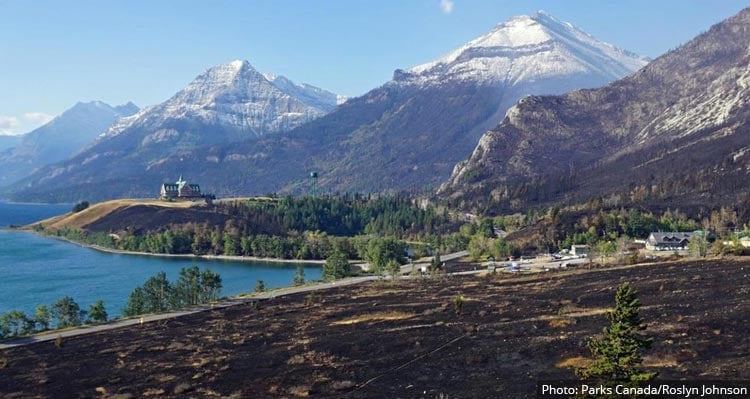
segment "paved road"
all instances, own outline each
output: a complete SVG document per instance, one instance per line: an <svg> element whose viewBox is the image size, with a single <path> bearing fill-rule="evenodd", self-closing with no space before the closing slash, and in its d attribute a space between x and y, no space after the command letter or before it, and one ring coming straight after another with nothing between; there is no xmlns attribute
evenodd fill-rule
<svg viewBox="0 0 750 399"><path fill-rule="evenodd" d="M323 283L298 287L289 287L271 291L250 297L236 298L229 299L212 305L206 305L179 311L158 314L148 315L142 317L115 321L105 324L65 330L59 330L37 335L15 339L0 344L0 350L14 347L23 346L35 343L55 340L59 337L65 338L105 331L114 329L178 317L219 308L223 308L261 300L266 300L287 295L323 290L335 287L354 285L369 281L382 279L381 275L347 278L328 283ZM467 255L466 251L440 256L446 260L452 260Z"/></svg>

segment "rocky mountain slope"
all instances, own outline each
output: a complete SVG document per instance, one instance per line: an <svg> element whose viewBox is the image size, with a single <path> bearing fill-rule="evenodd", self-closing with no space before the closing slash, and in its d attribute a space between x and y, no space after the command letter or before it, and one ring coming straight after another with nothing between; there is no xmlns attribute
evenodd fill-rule
<svg viewBox="0 0 750 399"><path fill-rule="evenodd" d="M30 181L15 197L27 200L71 200L54 190L57 185L65 185L76 197L97 198L150 194L161 180L183 173L191 180L200 182L218 195L245 194L305 190L310 170L319 171L321 190L357 191L420 190L436 186L447 178L455 163L469 155L482 133L502 120L507 109L525 94L560 93L583 87L596 87L632 72L646 64L646 60L595 39L569 24L561 22L542 12L530 16L514 17L438 61L394 73L394 79L358 98L350 99L326 116L305 124L281 136L266 136L228 145L215 145L208 148L182 147L170 157L153 155L148 165L114 162L116 168L109 166L113 158L131 158L130 153L141 149L123 146L126 152L112 152L105 164L97 163L77 169L68 164ZM169 130L145 137L168 145ZM100 183L106 184L107 193L99 192ZM76 162L87 164L91 159L81 157ZM278 85L287 86L276 79L270 80Z"/></svg>
<svg viewBox="0 0 750 399"><path fill-rule="evenodd" d="M246 61L234 61L213 67L200 75L185 88L163 103L144 109L130 117L122 119L101 134L94 143L69 160L40 170L11 189L44 194L24 195L18 197L39 201L74 201L79 198L105 198L126 195L153 195L155 181L173 181L173 175L149 175L154 167L164 162L171 156L183 157L204 146L224 144L286 131L324 115L335 108L341 97L310 85L297 84L282 76L265 75L255 69ZM59 193L59 187L66 187L64 196Z"/></svg>
<svg viewBox="0 0 750 399"><path fill-rule="evenodd" d="M111 106L99 100L85 103L78 103L48 123L18 138L21 141L11 148L0 153L0 186L10 184L26 176L39 167L64 160L72 156L94 140L99 134L109 127L119 118L126 117L138 112L139 108L134 103L129 103L119 106Z"/></svg>
<svg viewBox="0 0 750 399"><path fill-rule="evenodd" d="M12 148L16 146L20 143L22 136L20 135L4 135L0 134L0 152Z"/></svg>
<svg viewBox="0 0 750 399"><path fill-rule="evenodd" d="M306 175L311 170L319 171L319 183L323 190L357 191L422 190L446 180L454 164L469 155L482 133L500 121L509 107L524 95L534 93L560 93L583 87L596 87L623 76L646 64L646 60L596 40L569 24L560 22L543 12L530 16L515 17L439 60L404 71L396 70L392 80L358 98L352 99L327 116L296 129L283 137L263 139L245 143L239 147L217 147L210 150L214 164L201 159L202 154L189 158L173 159L160 166L176 171L180 164L201 165L193 169L205 170L205 179L214 178L227 183L229 193L237 187L245 192L306 191ZM240 171L229 176L225 171Z"/></svg>
<svg viewBox="0 0 750 399"><path fill-rule="evenodd" d="M750 125L750 9L745 9L679 48L655 60L635 74L599 89L575 91L561 96L527 97L514 106L500 125L485 133L469 159L457 165L449 181L440 188L438 195L457 206L499 211L518 210L528 206L581 201L601 196L610 204L643 203L664 208L714 206L745 201L750 181Z"/></svg>

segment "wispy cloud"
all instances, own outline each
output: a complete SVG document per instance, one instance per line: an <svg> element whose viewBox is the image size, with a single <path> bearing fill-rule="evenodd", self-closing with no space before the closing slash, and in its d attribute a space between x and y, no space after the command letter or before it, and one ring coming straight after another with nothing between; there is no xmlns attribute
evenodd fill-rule
<svg viewBox="0 0 750 399"><path fill-rule="evenodd" d="M454 4L454 0L440 0L440 8L443 13L447 15L452 13Z"/></svg>
<svg viewBox="0 0 750 399"><path fill-rule="evenodd" d="M14 129L20 125L18 118L11 116L4 116L0 115L0 133L5 134L11 134L15 133Z"/></svg>
<svg viewBox="0 0 750 399"><path fill-rule="evenodd" d="M54 116L46 114L42 112L28 112L23 115L24 119L25 119L36 124L41 124L39 125L45 124L54 118Z"/></svg>

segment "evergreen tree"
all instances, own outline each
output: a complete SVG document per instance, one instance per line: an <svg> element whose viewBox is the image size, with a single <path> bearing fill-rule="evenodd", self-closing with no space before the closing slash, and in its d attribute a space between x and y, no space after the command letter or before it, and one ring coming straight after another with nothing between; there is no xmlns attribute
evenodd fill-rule
<svg viewBox="0 0 750 399"><path fill-rule="evenodd" d="M650 381L657 373L646 372L642 368L641 352L651 346L652 339L644 337L639 333L646 328L639 314L641 304L630 284L626 282L618 288L615 298L615 309L607 314L610 325L604 328L602 337L589 341L588 346L594 358L593 363L585 368L577 370L577 374L584 379L596 381L607 386L613 386L617 384L632 384L643 381Z"/></svg>
<svg viewBox="0 0 750 399"><path fill-rule="evenodd" d="M88 322L92 324L105 323L108 319L108 315L105 308L103 300L100 299L93 304L89 306L88 317Z"/></svg>
<svg viewBox="0 0 750 399"><path fill-rule="evenodd" d="M0 315L0 337L11 337L33 333L33 320L29 319L26 314L20 311L14 310Z"/></svg>
<svg viewBox="0 0 750 399"><path fill-rule="evenodd" d="M266 290L266 288L263 280L258 280L255 287L254 292L259 293L265 292Z"/></svg>
<svg viewBox="0 0 750 399"><path fill-rule="evenodd" d="M304 285L305 281L305 274L304 269L302 265L298 265L296 271L293 282L295 286L299 286Z"/></svg>
<svg viewBox="0 0 750 399"><path fill-rule="evenodd" d="M222 280L219 274L208 269L206 269L201 273L200 286L201 291L200 300L201 303L206 303L217 300L219 299L222 287Z"/></svg>
<svg viewBox="0 0 750 399"><path fill-rule="evenodd" d="M80 325L82 319L85 314L85 311L81 311L80 306L70 297L66 296L51 305L51 310L52 318L56 319L56 324L57 328L63 328Z"/></svg>
<svg viewBox="0 0 750 399"><path fill-rule="evenodd" d="M36 326L36 330L40 331L44 331L50 328L51 319L51 315L46 305L41 304L37 306L35 310L34 317L34 322Z"/></svg>
<svg viewBox="0 0 750 399"><path fill-rule="evenodd" d="M329 255L323 268L323 281L331 281L348 276L350 273L350 265L345 255L340 251L336 249Z"/></svg>
<svg viewBox="0 0 750 399"><path fill-rule="evenodd" d="M169 301L172 308L178 308L195 305L200 303L201 285L201 278L199 266L193 266L188 268L180 268L179 277L176 283L172 286Z"/></svg>
<svg viewBox="0 0 750 399"><path fill-rule="evenodd" d="M165 272L160 272L147 280L142 287L143 301L143 306L142 313L153 313L164 312L170 308L171 285L167 279Z"/></svg>
<svg viewBox="0 0 750 399"><path fill-rule="evenodd" d="M123 310L123 316L129 317L139 315L145 313L145 295L143 289L140 287L136 287L129 296L126 306Z"/></svg>
<svg viewBox="0 0 750 399"><path fill-rule="evenodd" d="M430 271L437 271L441 269L442 267L442 263L439 251L436 251L430 265Z"/></svg>
<svg viewBox="0 0 750 399"><path fill-rule="evenodd" d="M688 249L690 254L694 257L705 257L708 255L709 245L708 241L706 237L707 232L702 231L699 233L695 233L690 240L688 244Z"/></svg>

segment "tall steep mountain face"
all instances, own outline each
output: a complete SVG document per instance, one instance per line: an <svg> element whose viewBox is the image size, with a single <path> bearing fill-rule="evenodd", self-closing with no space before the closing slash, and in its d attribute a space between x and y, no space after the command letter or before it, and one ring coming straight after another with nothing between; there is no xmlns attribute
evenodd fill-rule
<svg viewBox="0 0 750 399"><path fill-rule="evenodd" d="M90 173L56 171L29 183L26 189L17 193L14 198L41 201L74 199L54 189L64 184L72 195L94 199L130 195L151 195L158 183L181 173L221 196L237 194L264 194L270 192L299 192L307 189L307 177L310 171L318 171L320 189L368 192L399 190L417 191L436 186L447 179L455 163L469 156L483 132L500 122L508 108L524 95L539 93L561 93L581 87L596 87L631 73L646 64L646 60L596 40L573 26L540 12L532 16L515 17L446 56L430 63L394 73L394 79L360 97L348 100L329 114L282 135L261 137L229 145L215 145L202 149L184 148L168 157L155 157L149 165L116 162L117 169L106 167L106 173L96 172L104 166L98 163L86 168ZM107 158L107 164L117 157L127 159L136 148L123 145L124 150ZM76 161L85 164L92 160L81 157ZM162 131L153 141L167 136ZM281 87L283 82L272 80Z"/></svg>
<svg viewBox="0 0 750 399"><path fill-rule="evenodd" d="M120 106L112 106L99 101L85 103L78 103L48 123L20 137L18 143L11 148L0 152L0 186L9 185L28 175L36 169L46 165L64 160L72 156L89 144L100 134L120 118L135 114L140 109L131 102Z"/></svg>
<svg viewBox="0 0 750 399"><path fill-rule="evenodd" d="M692 209L743 203L750 191L750 9L745 9L679 48L655 60L635 74L599 89L575 91L561 96L527 97L514 106L500 124L485 134L469 159L457 165L449 181L440 188L438 196L459 207L489 211L509 211L556 203L575 203L599 197L611 205L644 204L652 207Z"/></svg>
<svg viewBox="0 0 750 399"><path fill-rule="evenodd" d="M508 108L524 95L536 93L560 93L583 87L597 87L635 71L646 64L646 60L596 40L573 26L541 12L531 16L515 17L440 59L408 70L397 70L392 80L358 98L351 99L328 115L280 137L251 141L235 147L217 147L210 149L208 157L215 163L206 162L206 153L171 161L160 166L173 170L180 169L179 164L201 165L202 179L217 179L226 185L217 191L221 194L245 193L292 192L306 190L308 171L317 171L320 177L318 183L323 190L372 192L399 190L417 191L436 186L447 179L455 163L469 155L483 132L500 122Z"/></svg>
<svg viewBox="0 0 750 399"><path fill-rule="evenodd" d="M201 147L230 143L284 132L322 116L334 109L342 97L310 85L297 84L282 76L265 75L257 71L246 61L234 61L229 63L212 67L198 77L185 88L163 103L142 110L134 115L120 120L101 134L96 141L69 160L42 169L17 184L10 190L12 198L34 201L74 201L81 198L100 199L124 196L154 196L154 183L175 180L175 173L163 174L155 173L154 168L174 156L179 158L202 152Z"/></svg>

